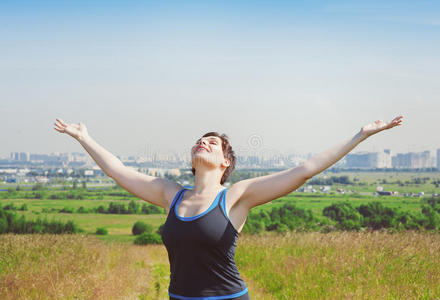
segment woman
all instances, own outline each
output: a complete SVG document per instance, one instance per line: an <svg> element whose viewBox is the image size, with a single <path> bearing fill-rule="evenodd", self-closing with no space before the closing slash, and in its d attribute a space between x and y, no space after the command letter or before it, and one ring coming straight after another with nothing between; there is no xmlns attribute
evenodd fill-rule
<svg viewBox="0 0 440 300"><path fill-rule="evenodd" d="M107 175L115 180L120 186L141 199L166 209L168 216L162 232L163 241L167 249L170 262L171 278L169 289L170 299L249 299L249 293L245 283L240 277L234 261L235 248L238 236L244 225L250 209L288 194L302 185L309 179L330 167L368 137L381 131L401 125L403 116L398 116L388 123L378 120L365 126L351 138L313 157L300 166L272 174L240 181L225 189L222 185L235 167L235 156L229 143L227 136L212 132L206 134L196 142L191 151L193 175L195 175L194 188L190 190L185 189L179 184L169 180L146 175L124 166L121 161L102 147L90 137L84 124L67 124L58 118L54 129L62 133L67 133L78 141Z"/></svg>

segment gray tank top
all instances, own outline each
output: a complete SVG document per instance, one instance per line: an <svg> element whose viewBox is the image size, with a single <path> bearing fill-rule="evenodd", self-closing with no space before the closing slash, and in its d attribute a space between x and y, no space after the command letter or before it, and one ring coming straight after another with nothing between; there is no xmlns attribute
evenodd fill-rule
<svg viewBox="0 0 440 300"><path fill-rule="evenodd" d="M236 246L239 233L232 225L226 213L225 202L227 188L219 193L206 211L196 216L190 217L182 217L178 215L177 208L181 201L184 193L187 189L180 190L173 199L168 216L162 231L162 240L167 249L170 265L170 277L169 296L178 299L228 299L242 296L248 292L245 282L241 279L234 260Z"/></svg>

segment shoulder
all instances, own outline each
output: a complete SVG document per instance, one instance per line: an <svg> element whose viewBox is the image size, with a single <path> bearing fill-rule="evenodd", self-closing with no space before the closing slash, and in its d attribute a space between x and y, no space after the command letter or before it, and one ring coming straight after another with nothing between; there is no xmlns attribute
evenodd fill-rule
<svg viewBox="0 0 440 300"><path fill-rule="evenodd" d="M173 184L170 184L164 191L164 196L166 200L167 206L165 207L167 214L168 214L170 207L174 199L177 195L178 192L184 189L185 188L181 185L173 182Z"/></svg>
<svg viewBox="0 0 440 300"><path fill-rule="evenodd" d="M250 183L246 180L241 180L229 186L227 191L228 197L229 200L232 205L230 206L233 206L239 203L242 203L246 201L245 198L245 192L249 184Z"/></svg>

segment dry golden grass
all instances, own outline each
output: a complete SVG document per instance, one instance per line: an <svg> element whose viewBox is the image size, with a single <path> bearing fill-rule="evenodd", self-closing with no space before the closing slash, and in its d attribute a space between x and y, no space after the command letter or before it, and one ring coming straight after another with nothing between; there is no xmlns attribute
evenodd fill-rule
<svg viewBox="0 0 440 300"><path fill-rule="evenodd" d="M242 236L238 246L236 258L238 267L243 276L253 280L263 290L263 296L256 296L255 299L440 299L440 235L416 233L389 234L376 232L372 233L352 233L346 232L325 234L317 233L291 233L286 235Z"/></svg>
<svg viewBox="0 0 440 300"><path fill-rule="evenodd" d="M132 245L112 244L107 245L97 239L80 235L0 235L0 299L116 299L135 298L136 294L145 293L148 286L148 281L150 277L148 264L151 260L147 251L142 251L142 247Z"/></svg>
<svg viewBox="0 0 440 300"><path fill-rule="evenodd" d="M248 286L251 299L395 299L440 299L440 235L410 232L396 234L378 233L342 233L334 232L329 234L313 233L290 233L286 235L241 236L237 249L236 260L239 271ZM91 236L75 235L0 235L0 299L168 299L169 267L166 250L163 245L138 246L130 244L105 243Z"/></svg>

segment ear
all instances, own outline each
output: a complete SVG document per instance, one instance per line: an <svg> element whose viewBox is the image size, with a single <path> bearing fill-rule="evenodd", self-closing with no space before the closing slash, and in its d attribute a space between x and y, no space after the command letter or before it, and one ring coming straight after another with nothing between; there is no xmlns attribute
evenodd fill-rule
<svg viewBox="0 0 440 300"><path fill-rule="evenodd" d="M225 157L222 165L227 168L228 167L230 166L230 162L229 159L226 158Z"/></svg>

